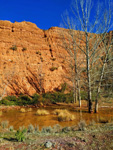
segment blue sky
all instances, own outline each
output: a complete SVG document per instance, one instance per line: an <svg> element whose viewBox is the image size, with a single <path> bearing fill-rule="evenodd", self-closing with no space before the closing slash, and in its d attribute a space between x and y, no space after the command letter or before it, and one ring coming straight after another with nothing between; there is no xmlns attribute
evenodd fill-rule
<svg viewBox="0 0 113 150"><path fill-rule="evenodd" d="M19 22L24 21L29 21L34 23L37 24L38 27L42 29L47 29L51 27L52 26L59 26L62 20L61 17L61 15L67 8L68 10L71 0L0 0L0 20L8 20L12 22L17 21Z"/></svg>
<svg viewBox="0 0 113 150"><path fill-rule="evenodd" d="M48 29L53 26L60 26L60 25L62 21L61 15L63 14L66 9L69 10L70 10L70 8L71 0L0 0L0 20L8 20L12 22L16 21L18 22L25 21L29 21L35 23L39 28L44 29ZM99 0L92 0L95 7L96 7L96 2ZM102 2L105 0L100 0L98 1ZM93 17L93 14L92 15Z"/></svg>

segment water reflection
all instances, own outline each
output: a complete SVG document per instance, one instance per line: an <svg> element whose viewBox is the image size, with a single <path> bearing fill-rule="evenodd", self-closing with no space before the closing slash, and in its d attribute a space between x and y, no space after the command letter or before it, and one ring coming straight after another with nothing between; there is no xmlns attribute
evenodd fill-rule
<svg viewBox="0 0 113 150"><path fill-rule="evenodd" d="M55 124L59 124L64 127L65 126L70 126L77 125L80 120L85 120L88 125L92 120L93 120L98 123L100 118L103 118L109 120L109 122L113 121L113 108L101 108L101 109L98 114L90 114L85 110L78 110L70 109L69 111L74 114L76 119L74 121L64 122L59 122L56 115L53 115L52 113L54 109L55 108L46 108L50 113L50 115L44 116L39 116L35 115L37 109L33 109L32 112L21 113L19 110L10 110L6 112L5 111L1 117L0 116L0 121L8 120L9 121L9 125L13 125L15 129L17 129L21 126L29 127L27 126L30 124L34 125L38 125L40 129L44 126L54 126Z"/></svg>

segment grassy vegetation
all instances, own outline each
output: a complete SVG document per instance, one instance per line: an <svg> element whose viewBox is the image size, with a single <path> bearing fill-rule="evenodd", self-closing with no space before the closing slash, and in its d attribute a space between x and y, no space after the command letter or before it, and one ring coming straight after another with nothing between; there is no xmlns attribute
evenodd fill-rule
<svg viewBox="0 0 113 150"><path fill-rule="evenodd" d="M20 112L25 113L26 112L25 108L21 108L20 111Z"/></svg>
<svg viewBox="0 0 113 150"><path fill-rule="evenodd" d="M0 101L0 105L12 106L13 105L23 106L28 105L34 105L38 106L37 105L41 106L46 105L60 103L73 103L73 92L68 93L64 93L64 92L66 89L67 85L65 83L61 85L61 90L57 92L53 92L49 93L51 92L44 93L41 95L40 95L36 93L31 96L26 95L22 94L21 93L18 97L16 96L10 96L10 95L5 97ZM86 99L87 97L87 93L85 91L81 91L81 99L84 100L88 100ZM95 100L95 93L93 93L93 100ZM108 99L107 102L109 102Z"/></svg>
<svg viewBox="0 0 113 150"><path fill-rule="evenodd" d="M42 109L38 109L36 113L36 115L49 115L49 112L46 110Z"/></svg>
<svg viewBox="0 0 113 150"><path fill-rule="evenodd" d="M15 134L15 140L17 140L19 142L23 142L26 138L25 134L27 131L27 129L22 129L24 130L17 130L17 132Z"/></svg>
<svg viewBox="0 0 113 150"><path fill-rule="evenodd" d="M14 45L11 47L9 48L12 49L14 51L18 50L17 49L17 47L18 46Z"/></svg>
<svg viewBox="0 0 113 150"><path fill-rule="evenodd" d="M8 96L4 97L0 102L0 105L7 105L5 106L17 105L21 106L26 105L33 105L37 103L38 103L38 98L36 102L36 96L34 100L34 97L32 98L26 95L23 95L23 94L17 97L15 96Z"/></svg>
<svg viewBox="0 0 113 150"><path fill-rule="evenodd" d="M22 108L21 107L20 112L24 113L27 112L31 112L32 110L32 108L24 109L26 108Z"/></svg>
<svg viewBox="0 0 113 150"><path fill-rule="evenodd" d="M75 116L68 111L69 110L63 109L55 109L53 113L53 114L58 115L58 121L71 121L75 119Z"/></svg>
<svg viewBox="0 0 113 150"><path fill-rule="evenodd" d="M63 112L62 112L60 113L59 113L58 117L58 121L71 121L75 119L75 116L72 114L68 112L67 113Z"/></svg>
<svg viewBox="0 0 113 150"><path fill-rule="evenodd" d="M27 49L28 48L24 47L23 46L22 51L26 51Z"/></svg>
<svg viewBox="0 0 113 150"><path fill-rule="evenodd" d="M50 69L50 71L53 71L59 69L56 67L52 66Z"/></svg>
<svg viewBox="0 0 113 150"><path fill-rule="evenodd" d="M84 131L86 128L86 124L85 120L82 120L78 123L78 127L80 128L77 128L81 131Z"/></svg>
<svg viewBox="0 0 113 150"><path fill-rule="evenodd" d="M113 138L113 134L112 136L113 130L113 124L107 123L106 123L99 125L87 125L82 119L78 125L79 126L63 127L62 127L59 125L58 124L52 127L51 126L47 127L43 127L40 131L37 125L37 127L32 125L31 123L28 127L29 128L22 128L16 131L17 130L7 130L7 128L1 128L1 125L0 128L0 149L4 149L4 150L11 147L14 149L18 149L19 150L24 149L28 149L32 150L39 149L37 150L46 149L47 147L48 150L53 149L51 150L60 149L65 149L63 150L71 149L75 149L80 150L78 149L91 150L89 149L95 150L99 149L100 150L104 150L102 149L108 150L112 150L113 148L113 143L112 145ZM83 129L85 126L85 130Z"/></svg>
<svg viewBox="0 0 113 150"><path fill-rule="evenodd" d="M1 122L1 127L4 129L8 127L9 122L6 120Z"/></svg>
<svg viewBox="0 0 113 150"><path fill-rule="evenodd" d="M7 96L3 98L0 102L0 105L7 105L5 106L17 105L21 106L26 105L36 105L42 103L45 105L52 104L56 103L61 102L69 103L73 101L73 98L72 93L65 94L61 92L56 92L52 93L45 93L41 95L40 95L36 93L30 97L26 95L24 95L22 94L17 97L15 96Z"/></svg>
<svg viewBox="0 0 113 150"><path fill-rule="evenodd" d="M54 115L58 115L62 110L60 109L55 109L53 112Z"/></svg>
<svg viewBox="0 0 113 150"><path fill-rule="evenodd" d="M26 111L29 112L33 111L32 110L32 108L30 108Z"/></svg>

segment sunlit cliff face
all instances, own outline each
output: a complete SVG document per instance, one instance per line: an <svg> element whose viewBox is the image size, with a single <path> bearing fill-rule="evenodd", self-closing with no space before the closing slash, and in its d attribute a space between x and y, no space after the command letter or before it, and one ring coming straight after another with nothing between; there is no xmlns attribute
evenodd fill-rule
<svg viewBox="0 0 113 150"><path fill-rule="evenodd" d="M5 95L14 94L18 95L20 93L24 93L30 95L34 93L41 93L49 91L60 90L61 88L61 84L67 81L70 86L71 84L67 77L69 74L69 69L68 71L69 66L68 62L70 60L66 51L66 42L69 43L69 47L72 48L71 40L68 40L69 31L66 29L55 27L53 27L47 30L42 30L38 28L35 24L28 22L23 22L17 23L19 22L12 23L8 21L0 21L0 77L0 95L4 94ZM77 54L78 62L80 62L82 67L85 65L85 58L83 54L79 51ZM75 31L75 37L77 38L81 32L84 39L84 33L80 31ZM76 40L83 48L84 44L83 40ZM82 59L82 64L81 62Z"/></svg>
<svg viewBox="0 0 113 150"><path fill-rule="evenodd" d="M6 91L5 94L17 94L21 93L32 94L36 92L41 93L41 92L52 91L55 89L60 88L61 83L65 82L64 81L64 75L66 71L65 61L63 57L61 57L62 53L65 56L66 53L63 48L61 48L60 44L61 38L59 32L63 31L62 30L62 29L55 27L50 29L46 31L40 29L34 24L29 22L25 22L17 23L19 22L12 23L8 21L0 21L0 72L1 94L3 93L4 87Z"/></svg>

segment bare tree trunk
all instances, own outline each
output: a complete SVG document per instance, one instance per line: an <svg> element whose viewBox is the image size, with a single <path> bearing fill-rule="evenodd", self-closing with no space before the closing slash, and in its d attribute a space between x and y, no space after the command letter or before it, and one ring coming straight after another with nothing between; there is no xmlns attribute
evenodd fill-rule
<svg viewBox="0 0 113 150"><path fill-rule="evenodd" d="M101 86L103 78L105 72L105 68L107 64L108 59L109 60L108 56L111 55L111 51L110 51L112 47L113 43L113 40L109 42L111 43L108 44L108 46L106 46L107 44L107 39L105 39L104 44L105 48L103 49L105 49L104 54L105 52L105 59L103 61L102 69L100 75L100 77L97 89L97 94L95 102L95 108L94 112L97 113L98 111L98 103L99 99L98 101L99 97L100 91L101 90ZM113 59L112 56L111 59Z"/></svg>
<svg viewBox="0 0 113 150"><path fill-rule="evenodd" d="M88 36L87 27L86 29L85 35L86 37L86 60L87 74L87 78L88 86L87 84L88 88L88 103L89 101L88 105L89 104L88 108L88 112L91 113L93 112L93 106L91 96L91 73L90 75L91 72L90 67L90 63L89 50L89 45Z"/></svg>
<svg viewBox="0 0 113 150"><path fill-rule="evenodd" d="M76 95L77 93L76 92L75 85L72 86L74 86L73 89L73 103L75 104L77 99Z"/></svg>
<svg viewBox="0 0 113 150"><path fill-rule="evenodd" d="M0 100L2 100L2 99L6 93L6 89L7 85L6 84L3 90L3 92L0 97Z"/></svg>
<svg viewBox="0 0 113 150"><path fill-rule="evenodd" d="M81 100L80 87L80 82L79 84L80 81L78 79L78 97L79 103L79 107L81 107Z"/></svg>
<svg viewBox="0 0 113 150"><path fill-rule="evenodd" d="M95 102L95 108L94 112L97 113L98 113L98 99L96 99Z"/></svg>
<svg viewBox="0 0 113 150"><path fill-rule="evenodd" d="M99 82L97 89L97 94L95 102L95 110L94 110L96 114L98 111L98 100L100 92L101 85L104 74L105 67L107 58L107 54L104 62L102 68L101 74Z"/></svg>
<svg viewBox="0 0 113 150"><path fill-rule="evenodd" d="M66 22L63 18L67 29L68 27L70 31L70 39L68 43L71 42L69 51L72 56L74 55L74 65L75 69L76 81L76 83L80 76L81 81L83 78L82 86L86 88L87 92L88 108L89 113L93 113L93 107L92 96L93 96L92 92L97 88L97 96L95 102L95 112L99 111L98 110L98 101L101 85L101 77L103 78L102 72L98 72L98 76L97 74L94 78L95 72L93 70L98 64L100 62L99 68L102 65L100 61L101 61L101 56L103 56L105 52L105 55L107 50L103 51L100 47L101 47L102 43L105 43L105 47L107 47L108 38L106 36L107 33L111 28L113 24L112 22L113 18L113 10L112 12L113 7L111 7L111 3L109 0L108 4L104 5L103 6L103 10L101 13L102 6L98 2L96 8L92 7L92 0L85 0L87 1L81 0L74 0L72 4L71 9L73 14L70 18L69 14L66 18ZM86 64L84 66L84 59L82 62L82 66L80 63L79 68L78 68L78 64L79 60L77 59L78 57L77 53L78 54L79 52L84 55L85 61ZM81 79L82 75L78 73L78 69L80 70L83 67L85 71L85 75ZM81 105L79 96L80 94L80 87L78 83L77 88L79 102ZM92 8L95 12L95 15L92 20ZM80 30L79 34L74 35L75 30ZM99 83L97 83L98 77L100 77L100 79ZM78 41L80 41L79 45ZM78 20L77 21L77 22L74 21ZM109 5L109 10L108 8ZM73 38L76 37L75 39ZM106 42L104 41L107 40Z"/></svg>

